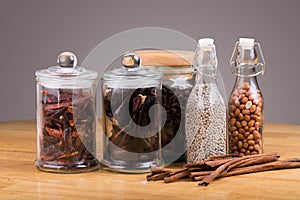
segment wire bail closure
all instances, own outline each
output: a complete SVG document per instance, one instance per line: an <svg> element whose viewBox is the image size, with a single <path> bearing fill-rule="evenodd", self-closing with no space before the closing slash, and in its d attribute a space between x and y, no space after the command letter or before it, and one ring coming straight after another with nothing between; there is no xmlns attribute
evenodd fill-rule
<svg viewBox="0 0 300 200"><path fill-rule="evenodd" d="M260 75L264 75L265 69L265 62L263 54L261 49L261 45L255 41L253 49L257 52L258 57L258 61L256 64L250 65L246 63L237 63L236 60L238 53L239 42L236 42L233 53L230 60L230 65L232 73L237 76L244 77L251 77ZM249 75L244 75L240 73L244 68L252 68L254 73Z"/></svg>

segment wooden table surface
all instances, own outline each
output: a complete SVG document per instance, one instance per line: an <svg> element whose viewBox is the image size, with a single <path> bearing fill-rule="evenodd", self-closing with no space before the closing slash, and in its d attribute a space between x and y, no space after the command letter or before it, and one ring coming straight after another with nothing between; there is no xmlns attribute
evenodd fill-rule
<svg viewBox="0 0 300 200"><path fill-rule="evenodd" d="M35 121L0 122L0 199L300 199L300 169L293 169L264 172L223 178L216 180L206 187L198 186L196 182L192 182L187 180L182 180L177 182L166 184L161 181L153 182L145 182L145 174L126 174L114 173L101 170L87 173L77 174L59 174L42 172L36 169L33 163L36 157L36 134ZM300 126L270 123L266 123L265 129L264 142L265 153L276 152L280 154L282 159L296 157L300 157Z"/></svg>

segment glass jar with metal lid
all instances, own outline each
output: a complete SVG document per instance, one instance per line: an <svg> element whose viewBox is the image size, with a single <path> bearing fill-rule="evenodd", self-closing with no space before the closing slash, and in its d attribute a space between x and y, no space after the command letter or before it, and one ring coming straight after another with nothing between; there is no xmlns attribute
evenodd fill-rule
<svg viewBox="0 0 300 200"><path fill-rule="evenodd" d="M99 77L97 72L88 70L82 67L77 66L77 59L74 53L68 52L64 52L59 55L57 61L59 66L53 66L46 69L36 71L37 91L37 159L35 164L38 169L45 171L63 173L71 173L84 172L98 169L99 163L96 158L96 112L95 93Z"/></svg>
<svg viewBox="0 0 300 200"><path fill-rule="evenodd" d="M137 50L136 52L141 58L143 67L151 69L163 73L162 84L162 105L166 113L166 121L162 128L162 154L163 158L166 163L171 163L175 161L185 161L186 142L185 129L185 113L187 101L195 82L195 71L192 65L194 56L194 51L172 50Z"/></svg>
<svg viewBox="0 0 300 200"><path fill-rule="evenodd" d="M161 127L162 119L160 101L161 103L161 80L162 74L145 68L140 68L140 60L137 54L131 52L123 56L123 68L118 68L103 74L102 79L102 92L103 104L102 125L104 133L103 158L101 163L107 167L116 171L132 173L139 173L148 172L150 165L162 165L161 152Z"/></svg>

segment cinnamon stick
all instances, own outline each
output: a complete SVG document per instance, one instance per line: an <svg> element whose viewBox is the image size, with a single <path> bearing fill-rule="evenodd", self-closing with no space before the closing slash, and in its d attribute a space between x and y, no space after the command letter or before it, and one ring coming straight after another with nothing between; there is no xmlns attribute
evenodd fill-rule
<svg viewBox="0 0 300 200"><path fill-rule="evenodd" d="M201 171L199 172L191 172L189 175L189 177L193 178L194 177L208 175L214 171Z"/></svg>
<svg viewBox="0 0 300 200"><path fill-rule="evenodd" d="M239 165L238 166L238 167L242 167L247 166L260 164L276 161L278 160L279 156L277 153L273 153L275 154L270 154L263 157L255 158L256 159L249 158L251 159L247 160Z"/></svg>
<svg viewBox="0 0 300 200"><path fill-rule="evenodd" d="M214 171L203 179L203 180L198 183L198 185L202 185L207 186L209 184L220 174L228 167L233 164L241 160L246 159L248 158L242 157L240 158L230 160L232 161L227 162L220 166Z"/></svg>
<svg viewBox="0 0 300 200"><path fill-rule="evenodd" d="M151 174L146 177L148 181L162 180L166 183L174 182L182 178L189 177L195 181L199 181L198 185L202 185L206 186L211 183L214 179L218 178L238 175L250 173L260 172L272 170L288 169L295 168L300 168L300 158L295 158L284 160L278 160L279 156L278 153L271 153L269 154L262 154L252 155L240 157L235 155L229 154L217 156L212 157L208 159L197 163L187 164L183 165L184 168L180 169L174 169L151 167Z"/></svg>
<svg viewBox="0 0 300 200"><path fill-rule="evenodd" d="M244 159L237 162L229 166L228 167L226 171L225 169L222 173L222 174L226 174L229 170L235 167L241 167L258 164L267 163L275 161L277 161L279 156L278 155L277 153L273 153L275 154L271 154L263 155L263 154L259 157L248 157L245 161ZM203 177L203 175L208 175L213 172L211 171L203 171L199 172L191 172L189 176L192 178L195 177L199 176ZM202 179L196 178L193 179L196 180L200 180ZM227 159L224 160L227 162Z"/></svg>
<svg viewBox="0 0 300 200"><path fill-rule="evenodd" d="M198 171L206 171L205 168L201 167L192 167L190 168L187 169L191 172Z"/></svg>
<svg viewBox="0 0 300 200"><path fill-rule="evenodd" d="M221 165L232 160L232 158L228 158L224 159L221 159L209 161L204 162L205 164L206 165L213 168L214 167L220 166Z"/></svg>
<svg viewBox="0 0 300 200"><path fill-rule="evenodd" d="M147 177L147 181L153 181L160 180L164 180L165 177L169 175L169 172L162 172L164 173L160 173L152 175L148 175Z"/></svg>
<svg viewBox="0 0 300 200"><path fill-rule="evenodd" d="M266 163L271 162L278 160L279 156L277 153L272 153L270 154L258 154L254 156L244 156L244 158L248 158L235 163L235 164L230 165L227 169L227 171L229 171L234 168L237 167L249 166L250 165Z"/></svg>
<svg viewBox="0 0 300 200"><path fill-rule="evenodd" d="M258 155L245 156L237 158L234 158L220 166L217 169L207 176L201 181L200 181L198 185L201 185L206 186L209 184L217 177L223 172L226 170L227 173L228 169L232 169L234 167L239 166L237 165L244 162L241 162L250 158L264 157L262 158L264 158L274 154L267 154L269 155L261 154L256 154ZM234 166L231 166L232 165Z"/></svg>
<svg viewBox="0 0 300 200"><path fill-rule="evenodd" d="M164 178L164 182L167 183L173 182L176 181L181 178L188 176L190 172L186 169L183 170L170 176Z"/></svg>
<svg viewBox="0 0 300 200"><path fill-rule="evenodd" d="M203 175L201 176L192 177L193 180L196 181L203 181L203 179L207 176Z"/></svg>
<svg viewBox="0 0 300 200"><path fill-rule="evenodd" d="M178 171L178 169L174 169L159 167L152 165L151 164L150 169L152 174L156 174L168 172L169 173L173 173L177 171Z"/></svg>
<svg viewBox="0 0 300 200"><path fill-rule="evenodd" d="M207 160L216 160L225 159L229 158L240 157L238 154L223 154L219 155L212 156Z"/></svg>
<svg viewBox="0 0 300 200"><path fill-rule="evenodd" d="M184 164L183 167L184 168L201 167L203 167L203 166L205 163L204 159L203 161L201 161L196 163L192 163Z"/></svg>
<svg viewBox="0 0 300 200"><path fill-rule="evenodd" d="M300 163L299 161L295 162L287 161L274 161L276 162L267 163L259 165L256 165L244 167L240 168L232 169L232 171L226 173L219 176L220 177L225 177L237 175L252 173L259 172L274 170L285 169L298 168L300 167Z"/></svg>

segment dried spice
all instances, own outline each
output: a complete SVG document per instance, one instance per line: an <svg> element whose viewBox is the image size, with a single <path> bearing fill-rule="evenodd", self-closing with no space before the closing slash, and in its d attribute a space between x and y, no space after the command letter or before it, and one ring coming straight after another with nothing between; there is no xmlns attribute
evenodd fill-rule
<svg viewBox="0 0 300 200"><path fill-rule="evenodd" d="M229 142L229 153L238 153L242 156L243 155L248 155L259 154L263 152L263 133L264 103L263 98L260 90L253 87L251 88L250 82L244 82L240 87L235 88L230 97L229 102Z"/></svg>
<svg viewBox="0 0 300 200"><path fill-rule="evenodd" d="M165 183L168 183L176 181L182 178L189 178L195 181L199 181L197 185L205 186L209 185L212 181L218 178L245 174L259 172L284 169L300 168L300 158L295 158L284 160L279 160L280 155L279 157L278 153L272 153L268 154L262 154L243 156L241 157L236 154L225 154L214 156L196 163L187 164L183 165L183 168L179 169L163 168L151 166L151 174L146 175L147 181L151 181L164 180Z"/></svg>
<svg viewBox="0 0 300 200"><path fill-rule="evenodd" d="M228 136L229 153L233 153L241 155L251 155L263 153L263 137L264 115L265 102L257 80L259 74L264 75L265 63L260 44L256 42L253 38L240 38L236 44L230 61L232 69L232 71L236 77L235 84L229 98L228 106L229 110L228 123Z"/></svg>
<svg viewBox="0 0 300 200"><path fill-rule="evenodd" d="M119 160L125 162L129 165L138 161L142 162L154 160L153 154L148 154L146 153L157 151L160 147L159 118L149 116L150 109L153 105L158 103L158 100L156 88L153 87L149 88L128 89L114 88L106 88L103 100L104 111L105 116L104 129L106 136L110 140L105 149L104 156L105 160L113 162ZM131 158L126 152L138 153L142 154L137 158ZM141 131L142 127L144 131Z"/></svg>
<svg viewBox="0 0 300 200"><path fill-rule="evenodd" d="M173 140L179 129L181 121L181 106L178 98L174 93L172 90L165 86L163 86L162 89L162 104L165 109L167 116L166 122L162 130L162 147L163 147Z"/></svg>
<svg viewBox="0 0 300 200"><path fill-rule="evenodd" d="M39 132L39 159L37 164L41 168L53 168L67 170L76 169L80 165L83 167L91 167L99 165L93 155L95 152L95 116L95 101L91 94L80 89L51 89L43 87L41 93L41 104Z"/></svg>
<svg viewBox="0 0 300 200"><path fill-rule="evenodd" d="M214 84L200 84L196 85L189 98L187 106L186 123L187 156L187 162L192 163L200 161L208 158L208 157L220 154L226 154L226 107L223 99L216 85Z"/></svg>
<svg viewBox="0 0 300 200"><path fill-rule="evenodd" d="M178 154L183 154L185 151L185 115L187 100L189 96L192 89L192 85L194 84L194 78L188 81L190 82L185 81L180 87L169 83L171 81L164 81L162 88L162 105L166 112L166 121L161 131L162 139L163 156L166 161L174 159L172 156L176 156ZM185 158L179 158L180 161L185 160ZM164 146L169 145L168 148ZM178 135L178 137L175 136Z"/></svg>

